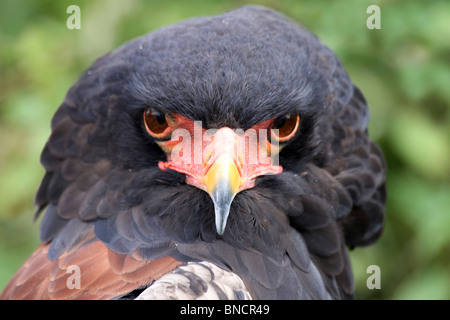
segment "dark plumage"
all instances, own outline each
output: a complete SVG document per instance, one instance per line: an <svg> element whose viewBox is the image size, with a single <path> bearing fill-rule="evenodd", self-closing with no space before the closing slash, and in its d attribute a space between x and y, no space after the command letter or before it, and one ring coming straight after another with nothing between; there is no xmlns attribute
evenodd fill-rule
<svg viewBox="0 0 450 320"><path fill-rule="evenodd" d="M381 151L367 136L368 109L361 92L354 86L334 53L308 31L277 13L261 7L249 6L214 17L194 18L156 31L131 41L97 60L72 87L52 120L52 133L40 158L46 172L36 197L37 214L42 213L41 241L48 244L48 258L54 260L63 255L72 255L101 241L115 254L128 255L142 262L170 256L180 262L207 261L239 276L254 299L348 298L353 296L353 277L345 246L370 245L379 237L383 225L385 194L385 165ZM204 129L225 127L247 129L264 121L288 114L300 114L301 122L297 134L285 144L279 155L283 173L256 177L255 186L238 193L232 202L225 230L221 236L216 232L214 206L208 193L185 182L186 176L174 170L160 170L158 162L167 160L166 155L146 131L141 115L149 105L165 113L179 114L191 120L201 121ZM14 297L14 290L27 284L12 281L1 297ZM122 296L134 290L127 287ZM24 267L21 272L23 278L28 270Z"/></svg>

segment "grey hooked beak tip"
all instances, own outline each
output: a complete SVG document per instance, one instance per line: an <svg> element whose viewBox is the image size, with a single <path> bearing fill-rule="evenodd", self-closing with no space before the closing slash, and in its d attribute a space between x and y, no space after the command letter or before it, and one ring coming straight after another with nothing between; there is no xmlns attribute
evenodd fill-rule
<svg viewBox="0 0 450 320"><path fill-rule="evenodd" d="M205 191L207 191L211 198L214 204L216 229L219 235L223 235L225 230L226 225L230 210L231 204L235 196L239 191L240 187L243 183L233 158L229 154L224 154L218 157L206 174L203 181L205 186Z"/></svg>
<svg viewBox="0 0 450 320"><path fill-rule="evenodd" d="M221 237L224 233L227 222L230 210L231 204L236 194L229 188L229 184L225 181L223 183L219 183L214 190L210 195L213 201L215 210L215 222L217 232Z"/></svg>

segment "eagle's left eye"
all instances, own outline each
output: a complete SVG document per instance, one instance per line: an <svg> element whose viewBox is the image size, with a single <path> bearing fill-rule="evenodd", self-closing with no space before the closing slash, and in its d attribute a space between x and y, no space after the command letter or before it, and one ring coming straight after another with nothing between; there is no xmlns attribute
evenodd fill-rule
<svg viewBox="0 0 450 320"><path fill-rule="evenodd" d="M155 137L159 137L163 136L169 127L166 115L151 107L150 107L145 110L144 115L144 123L147 131L151 135Z"/></svg>
<svg viewBox="0 0 450 320"><path fill-rule="evenodd" d="M300 114L288 114L279 117L274 120L271 126L271 129L277 129L278 133L276 134L274 130L271 130L271 135L275 138L280 141L285 141L290 139L294 136L297 131L299 127L300 119Z"/></svg>

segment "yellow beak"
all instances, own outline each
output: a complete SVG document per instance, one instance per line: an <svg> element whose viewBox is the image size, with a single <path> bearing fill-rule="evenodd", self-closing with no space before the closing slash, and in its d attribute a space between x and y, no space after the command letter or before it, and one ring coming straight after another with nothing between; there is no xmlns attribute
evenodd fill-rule
<svg viewBox="0 0 450 320"><path fill-rule="evenodd" d="M223 235L228 217L231 204L235 196L238 192L243 183L243 181L236 165L230 155L225 153L218 157L214 163L209 169L202 181L206 190L214 202L216 230L219 235Z"/></svg>

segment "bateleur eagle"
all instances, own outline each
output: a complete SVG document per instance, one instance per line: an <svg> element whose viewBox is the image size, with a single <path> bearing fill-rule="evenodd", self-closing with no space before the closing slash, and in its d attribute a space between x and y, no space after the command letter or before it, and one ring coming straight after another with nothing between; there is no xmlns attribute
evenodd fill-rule
<svg viewBox="0 0 450 320"><path fill-rule="evenodd" d="M363 94L352 83L335 54L307 30L278 13L262 7L247 6L216 16L190 19L158 30L131 41L95 61L69 90L51 123L52 132L40 158L46 172L35 198L36 216L43 215L40 227L41 244L14 276L1 295L1 299L194 299L198 298L243 299L338 299L354 297L354 285L347 247L372 244L378 238L383 228L385 196L385 164L381 150L368 136L369 113ZM78 268L79 286L69 286L74 268Z"/></svg>

